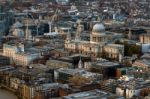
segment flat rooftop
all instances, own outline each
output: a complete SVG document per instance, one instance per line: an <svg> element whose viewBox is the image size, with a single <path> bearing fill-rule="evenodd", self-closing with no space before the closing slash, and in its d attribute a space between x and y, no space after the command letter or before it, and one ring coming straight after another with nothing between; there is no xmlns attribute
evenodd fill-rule
<svg viewBox="0 0 150 99"><path fill-rule="evenodd" d="M100 75L102 76L102 74L100 74L89 72L83 69L60 69L57 71L61 72L72 75L80 74L82 77L90 78L88 77L95 77L97 75L101 76Z"/></svg>
<svg viewBox="0 0 150 99"><path fill-rule="evenodd" d="M73 94L67 95L69 96L65 96L62 98L67 99L109 99L107 98L114 99L124 99L122 96L122 98L118 96L112 95L114 94L107 93L103 91L96 89L95 90L87 91ZM112 97L116 96L115 97L115 98Z"/></svg>
<svg viewBox="0 0 150 99"><path fill-rule="evenodd" d="M120 64L116 62L112 62L108 61L104 62L106 61L103 62L99 61L101 62L97 62L93 63L93 66L98 67L109 67L120 66Z"/></svg>
<svg viewBox="0 0 150 99"><path fill-rule="evenodd" d="M136 89L149 88L150 86L150 80L145 80L139 78L135 79L128 81L129 82L124 81L121 83L117 85L121 88L123 88L127 87L128 89L132 89L132 88Z"/></svg>
<svg viewBox="0 0 150 99"><path fill-rule="evenodd" d="M135 66L138 65L139 63L142 63L140 64L141 65L141 64L145 64L147 67L150 67L150 61L149 60L143 59L143 60L137 60L137 61L135 61L135 63L132 65ZM138 63L138 64L137 63Z"/></svg>

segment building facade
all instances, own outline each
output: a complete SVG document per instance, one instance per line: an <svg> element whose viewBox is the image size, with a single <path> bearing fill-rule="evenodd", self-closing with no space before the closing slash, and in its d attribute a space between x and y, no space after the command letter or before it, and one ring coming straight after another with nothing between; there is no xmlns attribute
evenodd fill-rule
<svg viewBox="0 0 150 99"><path fill-rule="evenodd" d="M150 35L148 34L143 34L145 35L140 35L140 42L144 44L146 43L150 43Z"/></svg>
<svg viewBox="0 0 150 99"><path fill-rule="evenodd" d="M33 60L40 57L40 53L32 52L28 52L26 51L25 53L24 48L24 44L15 44L11 43L13 44L4 44L3 47L3 55L9 57L11 60L13 64L26 66L30 64Z"/></svg>
<svg viewBox="0 0 150 99"><path fill-rule="evenodd" d="M123 45L115 44L109 44L109 42L112 42L113 38L115 38L116 35L112 33L110 34L105 32L105 28L103 24L102 23L98 23L94 25L92 32L90 35L90 41L82 41L80 37L80 32L81 34L80 28L80 26L78 30L77 28L77 32L76 35L75 40L72 40L70 35L69 33L65 42L65 48L66 50L71 52L72 53L79 53L93 57L99 58L97 57L102 57L104 52L106 52L107 53L109 58L111 58L121 61L123 56L124 56L124 47Z"/></svg>

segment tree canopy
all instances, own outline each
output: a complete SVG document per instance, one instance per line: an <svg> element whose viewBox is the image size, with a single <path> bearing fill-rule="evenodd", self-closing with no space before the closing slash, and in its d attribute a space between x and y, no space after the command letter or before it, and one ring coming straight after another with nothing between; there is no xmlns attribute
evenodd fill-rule
<svg viewBox="0 0 150 99"><path fill-rule="evenodd" d="M117 44L123 44L125 48L124 51L124 55L127 56L131 56L135 54L138 56L141 56L141 47L139 45L131 44L127 44L129 43L125 41L124 43L123 41L123 43L118 40L114 43Z"/></svg>
<svg viewBox="0 0 150 99"><path fill-rule="evenodd" d="M91 82L90 79L88 79L84 77L76 75L77 76L74 76L70 78L69 79L70 83L72 83L77 86L81 86L87 83L90 83Z"/></svg>

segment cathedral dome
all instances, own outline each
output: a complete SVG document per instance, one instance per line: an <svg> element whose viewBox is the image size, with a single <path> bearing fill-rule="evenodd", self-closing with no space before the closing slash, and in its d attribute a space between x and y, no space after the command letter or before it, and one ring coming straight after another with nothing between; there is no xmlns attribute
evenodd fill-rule
<svg viewBox="0 0 150 99"><path fill-rule="evenodd" d="M104 32L105 31L105 27L102 23L98 23L94 25L92 31L92 32L101 33L99 32Z"/></svg>

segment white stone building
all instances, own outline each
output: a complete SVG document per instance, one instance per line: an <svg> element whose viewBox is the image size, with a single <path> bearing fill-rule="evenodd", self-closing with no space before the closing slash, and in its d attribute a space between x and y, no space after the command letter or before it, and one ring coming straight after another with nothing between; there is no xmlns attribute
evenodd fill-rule
<svg viewBox="0 0 150 99"><path fill-rule="evenodd" d="M77 31L76 35L75 40L72 40L70 35L68 34L67 38L65 42L65 48L66 50L71 52L72 53L79 53L93 57L99 58L97 57L102 57L102 55L105 51L108 55L107 54L108 58L111 58L121 61L123 56L124 56L124 45L115 44L111 44L108 42L113 42L113 40L117 35L118 34L110 33L106 33L104 25L102 23L98 23L94 25L92 32L90 35L90 41L85 41L81 40L80 35L81 31L80 30L80 26L77 30Z"/></svg>
<svg viewBox="0 0 150 99"><path fill-rule="evenodd" d="M33 60L39 58L41 54L40 52L29 51L25 51L24 48L24 44L18 44L11 43L7 44L4 44L3 47L3 55L8 57L11 58L13 64L26 66L30 64Z"/></svg>

